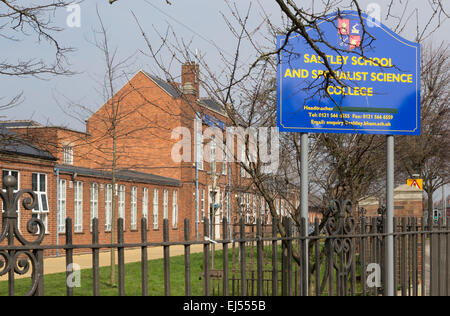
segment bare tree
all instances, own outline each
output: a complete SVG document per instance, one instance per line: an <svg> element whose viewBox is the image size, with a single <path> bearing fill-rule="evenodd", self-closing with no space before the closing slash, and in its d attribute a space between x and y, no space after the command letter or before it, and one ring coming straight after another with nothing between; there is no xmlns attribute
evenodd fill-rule
<svg viewBox="0 0 450 316"><path fill-rule="evenodd" d="M362 22L364 9L357 0L333 0L321 1L319 5L314 1L275 0L282 14L283 25L274 25L270 16L261 9L261 23L251 27L249 19L253 11L250 3L247 10L238 9L236 5L226 1L231 13L229 19L224 15L230 32L235 38L235 50L233 54L227 54L223 51L218 51L221 60L214 62L224 66L218 71L201 56L195 54L190 43L178 38L170 26L165 33L156 32L160 37L161 47L154 47L143 32L149 48L148 56L157 61L157 66L166 73L170 75L170 67L174 61L194 60L202 66L202 85L207 94L219 102L228 115L232 125L246 127L275 126L276 82L277 56L286 46L276 49L275 36L283 33L288 44L291 34L298 35L321 57L330 76L324 77L322 82L311 88L314 93L327 92L325 88L333 81L345 86L334 74L335 67L328 62L322 47L326 48L339 54L343 53L343 49L327 41L320 32L320 23L327 19L330 13L348 9L357 11ZM309 156L317 168L310 172L316 177L310 184L317 192L337 198L349 198L354 202L372 192L371 184L380 181L381 173L380 163L383 159L380 148L384 146L384 140L378 136L356 135L309 135L312 141ZM240 166L250 176L250 186L264 198L274 219L278 217L275 200L283 195L283 187L298 191L300 174L299 159L301 150L298 135L287 134L280 136L280 167L275 173L267 174L263 172L264 164L259 158L261 148L256 148L256 153L251 153L247 146L245 154L248 163L241 162ZM431 36L449 17L442 1L437 0L427 2L433 14L425 19L425 25L421 24L424 19L419 19L419 12L404 2L390 1L383 19L392 25L394 30L401 34L415 19L416 33L416 40L421 41ZM365 58L365 53L375 39L364 27L361 44L361 52L352 52ZM257 57L250 63L242 61L243 49L246 45L251 47L252 51ZM299 225L299 207L291 207L293 220ZM286 234L281 222L278 227L282 237ZM295 261L300 262L300 257L294 252ZM246 136L245 144L249 144L251 140ZM171 56L165 64L164 56Z"/></svg>
<svg viewBox="0 0 450 316"><path fill-rule="evenodd" d="M56 38L56 34L62 31L63 29L54 25L53 20L53 16L58 9L64 8L73 1L61 0L48 0L42 1L38 4L28 3L24 4L16 0L0 0L0 39L6 43L10 43L24 41L26 37L32 36L40 43L46 43L54 48L54 61L47 61L24 54L13 59L5 57L0 61L0 75L12 77L28 77L45 78L46 76L61 75L69 75L73 73L69 69L67 61L68 54L74 50L69 47L64 47ZM16 96L12 97L4 104L0 106L2 108L7 108L19 104L23 99L23 93L19 92ZM0 96L0 100L6 97Z"/></svg>
<svg viewBox="0 0 450 316"><path fill-rule="evenodd" d="M427 195L427 204L429 215L433 208L433 193L442 186L450 182L450 154L448 149L450 145L450 47L443 43L435 48L429 42L424 48L421 63L421 76L422 80L421 95L421 114L422 122L421 135L416 137L399 137L397 146L398 170L410 177L417 173L423 179L423 188Z"/></svg>

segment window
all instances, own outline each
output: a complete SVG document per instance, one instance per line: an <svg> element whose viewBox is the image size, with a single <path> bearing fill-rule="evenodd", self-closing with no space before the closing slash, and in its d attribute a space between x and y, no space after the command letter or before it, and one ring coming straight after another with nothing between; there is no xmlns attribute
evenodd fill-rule
<svg viewBox="0 0 450 316"><path fill-rule="evenodd" d="M32 210L33 216L39 218L43 222L45 229L45 233L48 233L48 212L49 214L47 191L47 175L40 173L32 173L32 190L36 193L38 201L35 205L37 207Z"/></svg>
<svg viewBox="0 0 450 316"><path fill-rule="evenodd" d="M91 183L90 194L90 230L92 233L92 221L94 218L98 218L98 184L96 183Z"/></svg>
<svg viewBox="0 0 450 316"><path fill-rule="evenodd" d="M245 193L245 200L246 206L245 205L246 222L249 223L250 221L250 195L249 193Z"/></svg>
<svg viewBox="0 0 450 316"><path fill-rule="evenodd" d="M248 167L249 165L247 158L246 151L246 147L245 143L242 143L241 146L241 161L240 159L241 165L241 171L240 173L241 177L246 178L244 177L249 178L250 176L250 175L246 170L244 166Z"/></svg>
<svg viewBox="0 0 450 316"><path fill-rule="evenodd" d="M206 190L202 189L201 194L201 222L204 222L205 212L205 191Z"/></svg>
<svg viewBox="0 0 450 316"><path fill-rule="evenodd" d="M224 208L224 195L222 190L220 193L220 221L221 222L223 222Z"/></svg>
<svg viewBox="0 0 450 316"><path fill-rule="evenodd" d="M216 140L214 135L212 135L210 139L210 170L213 172L217 171L216 170Z"/></svg>
<svg viewBox="0 0 450 316"><path fill-rule="evenodd" d="M119 187L118 196L118 218L124 219L123 220L123 226L125 230L125 187L124 185L120 185Z"/></svg>
<svg viewBox="0 0 450 316"><path fill-rule="evenodd" d="M197 166L199 170L203 170L203 140L202 125L202 121L201 119L197 114L195 119L196 139L195 137L196 145L196 158Z"/></svg>
<svg viewBox="0 0 450 316"><path fill-rule="evenodd" d="M57 229L58 233L64 233L66 228L65 224L66 214L66 189L67 185L66 180L62 179L59 180L58 189L58 202L57 200L58 206L58 218Z"/></svg>
<svg viewBox="0 0 450 316"><path fill-rule="evenodd" d="M163 190L163 217L164 219L168 219L168 190L164 189L166 190Z"/></svg>
<svg viewBox="0 0 450 316"><path fill-rule="evenodd" d="M147 221L147 225L148 223L148 188L143 188L142 205L142 215ZM147 227L148 229L148 226Z"/></svg>
<svg viewBox="0 0 450 316"><path fill-rule="evenodd" d="M63 146L63 164L73 165L73 146Z"/></svg>
<svg viewBox="0 0 450 316"><path fill-rule="evenodd" d="M83 227L83 223L82 219L83 215L83 183L80 181L76 181L75 183L74 198L74 231L77 232L82 232Z"/></svg>
<svg viewBox="0 0 450 316"><path fill-rule="evenodd" d="M131 228L132 230L136 230L137 228L137 187L135 186L134 185L131 189Z"/></svg>
<svg viewBox="0 0 450 316"><path fill-rule="evenodd" d="M257 201L256 199L257 197L254 193L252 196L253 205L252 210L252 215L255 220L255 224L256 222L256 217L257 211L256 213L257 207Z"/></svg>
<svg viewBox="0 0 450 316"><path fill-rule="evenodd" d="M225 216L228 220L228 214L229 214L228 210L229 200L228 202L229 198L229 192L226 191L225 194L224 201L224 205L223 209L224 213L224 218Z"/></svg>
<svg viewBox="0 0 450 316"><path fill-rule="evenodd" d="M158 229L158 193L159 195L158 189L154 189L153 202L153 227L154 229Z"/></svg>
<svg viewBox="0 0 450 316"><path fill-rule="evenodd" d="M268 217L266 213L265 206L265 200L263 196L260 196L260 217L262 217L263 218L261 222L267 224L268 224ZM265 217L265 222L264 220Z"/></svg>
<svg viewBox="0 0 450 316"><path fill-rule="evenodd" d="M105 231L111 231L111 226L112 208L112 186L111 184L107 184L105 192Z"/></svg>
<svg viewBox="0 0 450 316"><path fill-rule="evenodd" d="M172 226L173 228L177 228L178 222L178 191L176 190L173 191L172 204Z"/></svg>
<svg viewBox="0 0 450 316"><path fill-rule="evenodd" d="M227 173L227 169L228 167L227 162L226 158L227 159L225 155L224 158L222 162L222 175L226 175Z"/></svg>

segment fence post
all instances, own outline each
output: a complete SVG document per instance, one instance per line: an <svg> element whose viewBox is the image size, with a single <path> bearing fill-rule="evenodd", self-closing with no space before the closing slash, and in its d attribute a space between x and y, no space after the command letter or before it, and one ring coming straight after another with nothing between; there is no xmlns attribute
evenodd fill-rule
<svg viewBox="0 0 450 316"><path fill-rule="evenodd" d="M302 270L301 268L302 274L301 278L302 280L302 296L307 296L309 295L308 291L309 277L309 264L308 247L308 243L307 236L308 238L307 222L307 218L301 218L301 224L300 231L301 235L302 255L301 261L302 265Z"/></svg>
<svg viewBox="0 0 450 316"><path fill-rule="evenodd" d="M148 296L148 262L147 245L146 247L147 239L147 218L142 216L141 221L141 241L143 245L141 248L141 266L142 288L142 295L144 296Z"/></svg>
<svg viewBox="0 0 450 316"><path fill-rule="evenodd" d="M263 257L262 259L263 253L263 248L262 233L261 220L258 216L257 221L257 295L262 297L263 293Z"/></svg>
<svg viewBox="0 0 450 316"><path fill-rule="evenodd" d="M450 295L450 231L450 218L446 216L446 231L447 229L446 236L446 278L445 295L448 296Z"/></svg>
<svg viewBox="0 0 450 316"><path fill-rule="evenodd" d="M281 256L281 290L282 296L287 296L287 290L288 286L287 277L287 249L286 240L283 240L281 244L281 251L282 249ZM282 217L282 226L286 233L287 236L287 231L286 218Z"/></svg>
<svg viewBox="0 0 450 316"><path fill-rule="evenodd" d="M277 234L278 230L277 223L277 218L273 216L272 221L272 239L273 237L272 244L272 295L277 297L278 293L278 251Z"/></svg>
<svg viewBox="0 0 450 316"><path fill-rule="evenodd" d="M44 296L44 250L37 250L33 253L35 253L37 263L36 270L36 276L34 276L38 279L37 284L36 293L35 291L35 296Z"/></svg>
<svg viewBox="0 0 450 316"><path fill-rule="evenodd" d="M224 241L223 246L223 296L228 296L229 294L229 277L228 270L229 272L228 266L229 262L228 261L228 241ZM228 232L228 222L226 217L224 217L223 220L223 236L227 239L229 235Z"/></svg>
<svg viewBox="0 0 450 316"><path fill-rule="evenodd" d="M204 220L204 236L205 238L203 250L203 256L204 285L204 296L209 296L210 294L210 275L209 270L210 260L209 241L205 239L209 239L209 221L207 217L205 217Z"/></svg>
<svg viewBox="0 0 450 316"><path fill-rule="evenodd" d="M164 257L164 290L165 296L170 296L170 254L169 245L165 244L169 242L169 223L167 218L163 220L163 239L164 243L165 243L163 247Z"/></svg>
<svg viewBox="0 0 450 316"><path fill-rule="evenodd" d="M92 262L93 284L93 295L95 296L99 296L100 294L100 290L99 269L99 249L95 246L97 245L99 241L98 224L98 218L93 218L92 221L92 241L93 245L92 252L93 250L92 258Z"/></svg>
<svg viewBox="0 0 450 316"><path fill-rule="evenodd" d="M386 289L386 293L389 297L394 295L394 260L393 262L394 257L393 246L394 242L393 229L394 205L394 135L387 135L387 145L386 184L386 221L385 230L386 236L385 267L387 272L386 277L385 283Z"/></svg>
<svg viewBox="0 0 450 316"><path fill-rule="evenodd" d="M240 222L240 259L241 279L241 291L240 295L242 296L246 296L247 295L246 290L247 281L246 280L246 261L245 240L245 232L244 219L245 218L241 217Z"/></svg>
<svg viewBox="0 0 450 316"><path fill-rule="evenodd" d="M316 279L315 286L315 294L316 296L320 296L320 290L321 284L320 275L321 271L320 268L321 264L320 259L320 240L318 237L320 236L319 225L319 219L316 217L314 221L314 225L315 227L314 232L314 236L317 238L314 243L315 251L315 281Z"/></svg>
<svg viewBox="0 0 450 316"><path fill-rule="evenodd" d="M67 281L70 276L71 273L67 268L69 265L73 265L73 258L72 237L72 220L69 216L67 219L66 217L66 243L67 249L66 247L66 292L67 296L73 296L73 287L69 285Z"/></svg>
<svg viewBox="0 0 450 316"><path fill-rule="evenodd" d="M185 250L185 281L185 295L190 297L191 293L191 277L190 256L190 245L186 244L184 248ZM190 238L190 223L189 219L186 218L184 221L184 238L186 242L189 242Z"/></svg>
<svg viewBox="0 0 450 316"><path fill-rule="evenodd" d="M125 270L124 257L124 249L123 245L124 241L124 222L123 218L118 218L117 222L117 226L118 254L118 284L119 296L125 296L125 275L124 268Z"/></svg>

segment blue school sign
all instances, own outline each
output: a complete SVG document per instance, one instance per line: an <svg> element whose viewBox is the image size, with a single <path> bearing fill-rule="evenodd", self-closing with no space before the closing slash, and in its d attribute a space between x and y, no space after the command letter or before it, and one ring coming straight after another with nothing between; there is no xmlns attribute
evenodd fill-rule
<svg viewBox="0 0 450 316"><path fill-rule="evenodd" d="M323 43L315 42L319 49L324 54L319 54L310 47L303 37L297 34L277 37L279 52L277 80L278 84L278 126L280 130L288 132L349 133L397 135L420 135L420 44L408 41L389 30L387 27L365 15L360 16L357 12L345 12L340 15L331 15L319 23L320 34L314 29L307 30L311 38L318 40L321 35L325 41L338 49L338 52ZM332 74L325 65L326 61L333 70Z"/></svg>

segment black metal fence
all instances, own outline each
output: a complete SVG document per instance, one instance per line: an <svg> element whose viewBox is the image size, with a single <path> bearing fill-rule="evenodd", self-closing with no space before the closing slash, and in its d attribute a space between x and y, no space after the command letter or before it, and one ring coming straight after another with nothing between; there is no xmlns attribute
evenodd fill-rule
<svg viewBox="0 0 450 316"><path fill-rule="evenodd" d="M66 266L73 263L74 251L84 250L92 254L92 296L100 295L100 269L99 260L100 250L117 249L118 263L118 278L117 295L126 295L125 288L126 269L125 260L125 249L136 248L141 249L141 291L144 296L149 294L149 273L147 251L149 247L163 247L164 295L171 295L171 247L178 245L184 247L184 295L192 296L192 280L191 261L191 246L202 245L203 269L201 274L204 296L272 296L281 295L340 296L351 295L374 296L385 294L385 244L388 234L383 233L385 225L383 217L352 217L350 203L333 201L323 222L315 221L310 232L298 228L305 227L304 218L297 223L286 217L280 222L274 219L270 225L264 225L260 219L250 224L241 218L230 225L225 217L221 224L221 235L225 239L212 241L209 237L210 226L208 219L204 220L205 239L199 240L190 240L190 220L184 220L184 241L173 242L169 240L169 221L164 219L162 243L147 242L147 223L144 217L141 221L141 242L128 244L124 238L123 218L117 220L117 244L99 244L98 219L92 221L92 244L73 245L72 219L66 218L66 243L62 245L42 245L44 230L43 223L37 218L32 218L28 223L28 231L36 235L35 241L27 241L18 230L16 204L21 195L28 193L32 199L23 199L25 209L31 209L36 197L32 191L21 191L14 193L8 179L6 192L0 191L4 204L4 209L0 241L8 244L0 246L0 276L8 275L8 295L15 295L15 276L31 272L31 285L26 295L45 295L44 272L44 250L59 249L65 252ZM450 295L450 221L434 223L431 219L402 217L394 219L394 273L395 295L403 296ZM66 295L74 295L74 288L66 282ZM21 245L15 245L16 239Z"/></svg>
<svg viewBox="0 0 450 316"><path fill-rule="evenodd" d="M244 220L233 226L233 239L216 240L214 257L216 261L216 267L211 266L213 240L189 241L189 220L184 221L186 241L182 242L170 242L168 238L168 220L164 221L164 241L160 243L147 243L146 218L141 220L142 238L141 243L127 243L124 239L123 220L119 218L117 229L117 244L98 244L98 219L93 220L92 244L76 245L72 243L72 219L66 219L66 244L57 247L65 252L66 266L72 264L75 249L90 251L92 256L92 296L100 295L99 255L101 250L116 249L118 258L118 295L125 295L125 279L126 275L125 250L131 248L141 248L142 295L149 295L147 247L163 247L164 281L164 295L171 295L171 281L170 248L176 245L184 245L185 295L191 296L191 278L198 276L191 274L191 245L203 245L203 271L201 276L203 284L203 296L233 296L312 295L316 296L351 295L373 296L384 294L384 244L387 235L379 232L380 224L377 218L362 217L355 226L359 230L347 235L331 235L320 232L318 220L314 223L315 233L307 237L297 231L291 220L285 219L282 224L287 236L281 238L276 220L270 227L263 228L259 220L255 225L244 224ZM449 275L450 227L442 224L423 226L424 219L410 218L396 218L394 235L395 245L395 296L450 295L450 284ZM25 274L32 268L30 288L26 295L44 295L44 265L43 252L57 246L34 244L0 246L1 268L0 275L8 274L8 295L14 295L15 275ZM223 219L223 236L228 236L228 222ZM66 283L66 295L74 295L74 289ZM209 221L205 219L205 231L208 231ZM308 250L308 262L303 260Z"/></svg>

